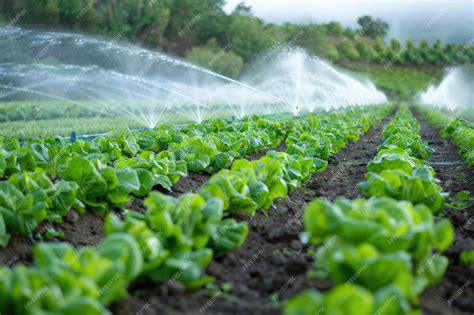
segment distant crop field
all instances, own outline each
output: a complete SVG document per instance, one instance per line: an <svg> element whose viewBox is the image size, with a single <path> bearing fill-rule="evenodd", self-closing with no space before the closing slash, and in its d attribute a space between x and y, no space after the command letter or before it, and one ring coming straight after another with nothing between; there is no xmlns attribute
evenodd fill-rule
<svg viewBox="0 0 474 315"><path fill-rule="evenodd" d="M72 0L0 0L0 315L139 315L143 314L358 315L474 314L474 67L474 44L456 24L469 25L467 0L443 4L432 2L353 0L351 4L331 1L258 1ZM369 10L385 16L359 15L360 10ZM342 21L316 22L326 16ZM408 26L417 31L402 37ZM262 18L265 7L273 18Z"/></svg>

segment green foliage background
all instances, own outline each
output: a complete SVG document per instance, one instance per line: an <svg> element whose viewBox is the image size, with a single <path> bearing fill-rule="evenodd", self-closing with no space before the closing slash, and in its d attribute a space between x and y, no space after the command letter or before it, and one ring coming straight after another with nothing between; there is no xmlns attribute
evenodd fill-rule
<svg viewBox="0 0 474 315"><path fill-rule="evenodd" d="M7 24L37 26L58 29L66 29L88 33L108 35L117 40L131 41L155 49L185 57L197 64L235 78L255 59L273 47L297 45L306 49L310 52L339 64L365 64L417 66L422 65L431 65L442 66L474 62L474 48L469 45L442 44L438 41L433 46L423 40L418 46L409 40L403 45L393 38L388 46L383 41L389 27L384 21L364 15L358 19L359 29L344 28L337 22L322 24L313 23L307 24L275 24L267 23L252 15L251 8L241 4L230 14L226 14L223 9L225 0L119 0L0 0L0 20Z"/></svg>

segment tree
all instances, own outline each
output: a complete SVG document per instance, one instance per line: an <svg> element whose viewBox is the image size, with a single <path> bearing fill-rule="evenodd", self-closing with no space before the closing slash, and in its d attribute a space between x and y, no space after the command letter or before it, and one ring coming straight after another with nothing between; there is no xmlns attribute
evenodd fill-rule
<svg viewBox="0 0 474 315"><path fill-rule="evenodd" d="M355 49L356 48L359 54L361 59L365 60L366 62L374 60L377 58L377 53L373 47L366 41L362 39L360 39L356 41Z"/></svg>
<svg viewBox="0 0 474 315"><path fill-rule="evenodd" d="M378 64L382 64L386 62L388 58L389 54L389 49L384 42L380 37L377 37L374 42L373 47L377 54L375 60Z"/></svg>
<svg viewBox="0 0 474 315"><path fill-rule="evenodd" d="M391 39L390 43L390 47L387 47L386 55L386 59L385 61L386 65L390 65L396 64L403 65L405 62L405 56L404 58L405 53L403 48L402 47L400 42L396 39Z"/></svg>
<svg viewBox="0 0 474 315"><path fill-rule="evenodd" d="M346 59L350 61L356 61L360 59L360 55L358 51L357 51L349 40L343 40L338 46L338 50L339 54L343 56Z"/></svg>
<svg viewBox="0 0 474 315"><path fill-rule="evenodd" d="M25 15L25 19L29 22L35 24L41 24L54 25L58 23L59 19L59 13L60 13L59 9L58 0L38 0L36 1L29 1L27 7L26 12L29 13Z"/></svg>
<svg viewBox="0 0 474 315"><path fill-rule="evenodd" d="M216 40L212 38L206 46L197 47L193 47L190 51L186 53L186 58L190 61L198 65L212 70L223 75L234 78L238 77L244 65L244 62L242 58L226 48L219 47Z"/></svg>
<svg viewBox="0 0 474 315"><path fill-rule="evenodd" d="M439 65L443 65L449 62L450 61L448 55L445 53L440 40L436 40L431 50L431 54L434 58L434 60L435 64Z"/></svg>
<svg viewBox="0 0 474 315"><path fill-rule="evenodd" d="M165 29L164 36L166 39L165 47L183 56L186 51L197 45L205 45L210 38L216 38L224 46L228 43L225 35L228 31L228 26L230 22L230 18L226 16L222 8L224 4L224 0L182 0L176 1L164 0L160 0L169 11L169 18Z"/></svg>
<svg viewBox="0 0 474 315"><path fill-rule="evenodd" d="M164 32L169 20L169 9L165 7L165 0L115 0L102 3L101 10L103 16L102 27L106 33L109 33L115 37L120 37L133 39L139 42L153 44L157 44Z"/></svg>
<svg viewBox="0 0 474 315"><path fill-rule="evenodd" d="M461 64L469 61L469 57L464 53L463 52L462 48L455 44L447 44L444 49L444 53L447 57L448 58L448 62L453 64L458 63L462 63Z"/></svg>
<svg viewBox="0 0 474 315"><path fill-rule="evenodd" d="M327 35L334 36L341 36L344 30L341 24L337 22L330 22L326 25Z"/></svg>
<svg viewBox="0 0 474 315"><path fill-rule="evenodd" d="M418 49L417 50L412 40L408 39L406 43L406 48L404 52L403 53L404 60L408 63L415 65L419 65L423 63L423 59L420 55L420 53Z"/></svg>
<svg viewBox="0 0 474 315"><path fill-rule="evenodd" d="M80 0L60 0L58 5L60 12L60 22L64 24L73 25L80 19L80 15L87 4Z"/></svg>
<svg viewBox="0 0 474 315"><path fill-rule="evenodd" d="M374 19L370 16L361 16L357 21L360 26L361 26L360 35L369 37L374 38L378 36L382 37L382 38L387 34L389 27L388 23L387 23L380 19Z"/></svg>
<svg viewBox="0 0 474 315"><path fill-rule="evenodd" d="M82 29L87 31L92 32L96 30L98 25L98 17L88 0L59 0L59 22L63 25L67 25L75 29Z"/></svg>
<svg viewBox="0 0 474 315"><path fill-rule="evenodd" d="M242 16L251 17L252 17L252 13L251 6L246 6L244 2L240 2L233 11L233 14L237 14Z"/></svg>
<svg viewBox="0 0 474 315"><path fill-rule="evenodd" d="M224 3L224 0L202 0L198 1L194 0L186 0L172 1L162 0L165 6L169 8L171 17L168 25L166 29L166 36L172 41L179 39L186 35L186 36L195 34L196 27L201 24L210 22L207 17L212 17L212 15L219 12L223 12L222 7Z"/></svg>
<svg viewBox="0 0 474 315"><path fill-rule="evenodd" d="M243 57L246 62L251 62L266 50L271 47L274 42L267 32L265 30L263 21L257 18L251 18L235 13L231 15L232 21L229 26L229 41L232 45L232 50L237 54Z"/></svg>
<svg viewBox="0 0 474 315"><path fill-rule="evenodd" d="M24 1L12 0L0 0L0 14L5 16L6 17L10 18L15 16L16 15L24 9L26 5Z"/></svg>
<svg viewBox="0 0 474 315"><path fill-rule="evenodd" d="M390 42L391 44L390 46L393 51L398 52L401 50L401 46L400 42L396 39L392 38Z"/></svg>
<svg viewBox="0 0 474 315"><path fill-rule="evenodd" d="M351 39L353 39L356 33L355 31L350 28L345 28L342 34L347 37Z"/></svg>
<svg viewBox="0 0 474 315"><path fill-rule="evenodd" d="M193 28L194 32L192 32L194 41L192 42L198 45L206 44L209 40L213 38L217 40L221 45L225 46L228 41L228 33L230 22L230 20L223 10L216 10L214 11L206 12L197 22Z"/></svg>
<svg viewBox="0 0 474 315"><path fill-rule="evenodd" d="M299 28L294 34L300 34L294 43L298 46L304 47L310 52L321 57L327 58L335 61L339 59L339 54L335 48L335 47L329 40L327 36L325 36L324 31L321 27L316 24L311 24ZM296 38L296 35L293 36Z"/></svg>
<svg viewBox="0 0 474 315"><path fill-rule="evenodd" d="M434 63L434 59L432 55L431 56L431 51L428 43L426 39L422 39L419 46L418 51L419 49L419 54L423 61L423 63L432 64Z"/></svg>

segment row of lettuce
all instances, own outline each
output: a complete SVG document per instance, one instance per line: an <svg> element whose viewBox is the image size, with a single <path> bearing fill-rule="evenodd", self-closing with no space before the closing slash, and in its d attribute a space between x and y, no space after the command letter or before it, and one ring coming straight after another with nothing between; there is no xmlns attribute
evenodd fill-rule
<svg viewBox="0 0 474 315"><path fill-rule="evenodd" d="M170 126L138 133L129 132L97 138L92 141L78 140L71 144L62 138L54 137L39 139L31 139L23 143L15 139L4 140L0 139L0 181L0 223L0 246L5 246L9 240L9 231L14 231L23 236L29 236L41 221L60 223L71 208L81 213L87 209L99 214L115 208L119 209L136 197L146 196L153 188L160 187L170 190L172 185L189 172L205 172L212 173L228 166L234 158L244 157L256 152L276 147L292 129L299 119L266 119L254 117L246 119L233 121L217 120L201 124L193 124L181 129Z"/></svg>
<svg viewBox="0 0 474 315"><path fill-rule="evenodd" d="M441 130L441 136L452 139L457 145L461 154L463 154L469 167L474 167L474 125L470 122L461 118L452 119L449 115L437 109L420 105L417 105L416 108L432 125Z"/></svg>
<svg viewBox="0 0 474 315"><path fill-rule="evenodd" d="M214 175L195 193L188 193L178 197L171 197L155 191L151 192L144 202L146 209L144 213L124 210L120 218L112 213L107 214L105 226L105 238L96 248L86 247L77 249L66 243L40 243L34 248L33 263L31 267L21 265L0 269L0 312L7 314L108 314L106 305L126 296L129 285L138 279L157 282L178 281L191 289L213 280L202 272L215 253L224 253L240 246L246 239L248 226L226 217L230 213L254 214L257 209L268 209L276 198L283 198L313 173L326 167L328 158L342 149L348 141L357 139L391 110L390 106L364 109L357 109L318 116L309 115L287 123L286 152L269 151L267 155L255 161L235 160L230 169L223 169ZM78 157L71 157L66 164Z"/></svg>
<svg viewBox="0 0 474 315"><path fill-rule="evenodd" d="M386 315L421 314L419 310L413 308L424 289L438 282L442 277L448 265L448 259L439 253L447 249L454 240L453 228L449 221L433 217L443 210L444 196L434 177L434 171L425 161L432 151L419 136L420 126L406 106L401 106L391 123L382 132L383 142L375 158L369 163L365 181L359 184L359 189L372 198L351 200L339 199L332 203L323 199L314 200L305 210L304 221L309 243L321 246L316 253L315 267L319 276L330 279L335 286L325 294L315 290L308 290L290 299L285 308L285 315L330 314L382 314Z"/></svg>

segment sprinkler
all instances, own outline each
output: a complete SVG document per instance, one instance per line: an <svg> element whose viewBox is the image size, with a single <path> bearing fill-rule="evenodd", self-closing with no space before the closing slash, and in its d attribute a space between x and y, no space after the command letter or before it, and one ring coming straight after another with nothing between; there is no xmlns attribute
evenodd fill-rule
<svg viewBox="0 0 474 315"><path fill-rule="evenodd" d="M70 142L71 144L75 142L77 138L77 135L75 131L73 131L72 133L71 131L70 138Z"/></svg>

